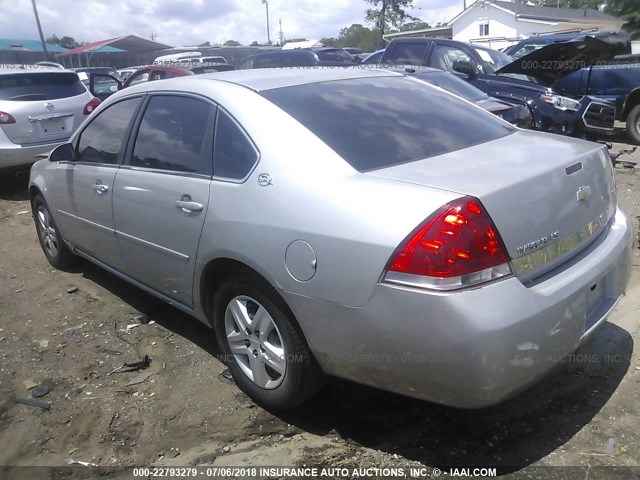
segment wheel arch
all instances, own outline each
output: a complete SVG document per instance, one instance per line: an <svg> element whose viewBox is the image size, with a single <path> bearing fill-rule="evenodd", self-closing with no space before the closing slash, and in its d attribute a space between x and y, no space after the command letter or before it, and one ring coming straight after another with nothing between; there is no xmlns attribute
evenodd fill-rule
<svg viewBox="0 0 640 480"><path fill-rule="evenodd" d="M623 113L624 119L626 122L626 118L634 107L640 104L640 87L638 87L633 90L630 93L626 98L624 104L623 109Z"/></svg>
<svg viewBox="0 0 640 480"><path fill-rule="evenodd" d="M284 299L278 292L278 285L265 274L247 263L230 257L219 257L214 259L209 260L204 267L200 276L199 289L199 301L207 320L213 327L213 300L216 292L229 276L236 273L243 272L250 275L269 286L272 293L278 296L291 312L290 308Z"/></svg>

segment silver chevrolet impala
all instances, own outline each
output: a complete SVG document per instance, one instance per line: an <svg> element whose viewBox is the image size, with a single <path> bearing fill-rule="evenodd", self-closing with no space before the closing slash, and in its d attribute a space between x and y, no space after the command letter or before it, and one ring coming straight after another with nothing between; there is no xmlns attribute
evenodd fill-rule
<svg viewBox="0 0 640 480"><path fill-rule="evenodd" d="M384 71L310 70L250 70L151 82L122 90L101 105L70 139L32 167L29 187L37 233L47 260L62 269L81 256L212 326L237 386L268 409L291 408L316 393L328 375L464 409L493 405L532 384L573 351L604 322L624 292L629 278L632 236L629 221L617 205L614 175L605 146L516 128L458 97L404 75Z"/></svg>

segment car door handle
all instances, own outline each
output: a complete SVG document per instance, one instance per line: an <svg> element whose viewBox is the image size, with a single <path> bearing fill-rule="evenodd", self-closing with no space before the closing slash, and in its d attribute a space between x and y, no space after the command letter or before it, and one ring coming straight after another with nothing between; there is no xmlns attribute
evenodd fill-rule
<svg viewBox="0 0 640 480"><path fill-rule="evenodd" d="M100 195L101 195L108 192L109 191L109 187L106 185L100 184L96 184L94 188L96 192Z"/></svg>
<svg viewBox="0 0 640 480"><path fill-rule="evenodd" d="M203 205L199 203L191 201L178 200L175 205L185 213L195 212L199 212L203 210Z"/></svg>

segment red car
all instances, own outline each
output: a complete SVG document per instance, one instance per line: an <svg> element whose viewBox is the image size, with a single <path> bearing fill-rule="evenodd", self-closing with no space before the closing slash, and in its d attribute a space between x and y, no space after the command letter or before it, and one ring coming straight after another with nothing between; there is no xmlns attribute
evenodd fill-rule
<svg viewBox="0 0 640 480"><path fill-rule="evenodd" d="M193 72L180 68L169 66L150 66L148 67L144 67L138 70L128 77L123 86L123 88L149 81L165 79L191 75L193 75Z"/></svg>

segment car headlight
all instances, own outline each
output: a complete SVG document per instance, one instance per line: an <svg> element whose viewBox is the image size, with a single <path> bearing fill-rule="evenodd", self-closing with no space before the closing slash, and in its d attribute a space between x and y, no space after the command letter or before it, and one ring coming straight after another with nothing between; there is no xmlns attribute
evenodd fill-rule
<svg viewBox="0 0 640 480"><path fill-rule="evenodd" d="M541 99L557 108L564 111L569 110L574 111L578 111L580 107L580 102L566 97L549 93L541 95Z"/></svg>

